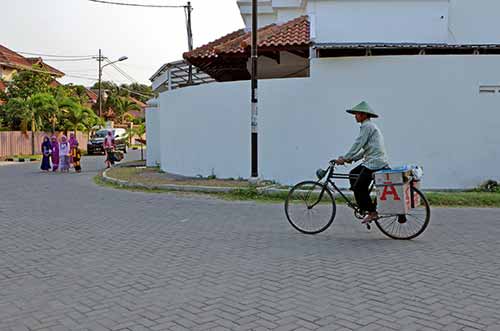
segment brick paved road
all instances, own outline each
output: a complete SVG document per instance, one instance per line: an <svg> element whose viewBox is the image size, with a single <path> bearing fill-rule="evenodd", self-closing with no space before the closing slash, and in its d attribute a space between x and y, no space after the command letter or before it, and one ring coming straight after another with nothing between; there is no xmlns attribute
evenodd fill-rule
<svg viewBox="0 0 500 331"><path fill-rule="evenodd" d="M433 222L424 236L414 242L399 242L386 239L376 230L370 232L352 221L350 214L342 207L333 228L319 236L306 236L297 233L285 222L281 205L262 205L249 202L225 202L207 198L119 191L95 186L90 180L94 173L63 175L38 174L34 165L0 166L0 330L377 330L500 330L500 210L452 209L434 210ZM84 167L88 170L100 165L101 161L94 158L85 160Z"/></svg>

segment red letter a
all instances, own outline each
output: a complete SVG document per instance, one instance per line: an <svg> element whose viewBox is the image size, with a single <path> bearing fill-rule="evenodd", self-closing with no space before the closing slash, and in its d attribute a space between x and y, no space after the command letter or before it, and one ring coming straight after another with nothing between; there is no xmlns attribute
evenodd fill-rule
<svg viewBox="0 0 500 331"><path fill-rule="evenodd" d="M385 186L382 194L380 198L380 200L384 201L387 200L387 195L393 195L395 201L399 201L401 200L397 193L395 186L391 186L393 185L389 186Z"/></svg>

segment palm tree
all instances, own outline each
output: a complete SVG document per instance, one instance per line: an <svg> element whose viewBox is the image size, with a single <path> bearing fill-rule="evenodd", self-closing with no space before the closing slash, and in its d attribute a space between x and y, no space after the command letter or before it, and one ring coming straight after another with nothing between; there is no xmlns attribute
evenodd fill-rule
<svg viewBox="0 0 500 331"><path fill-rule="evenodd" d="M47 93L37 93L27 98L26 102L20 99L18 103L21 123L20 122L21 132L26 133L29 126L31 129L32 155L35 155L35 132L43 128L47 122L50 122L57 112L58 108L57 103L52 95Z"/></svg>
<svg viewBox="0 0 500 331"><path fill-rule="evenodd" d="M146 131L146 129L145 124L140 124L136 126L135 125L134 130L136 135L139 136L139 140L141 144L141 162L143 159L143 151L144 135Z"/></svg>
<svg viewBox="0 0 500 331"><path fill-rule="evenodd" d="M85 129L85 124L91 115L92 117L93 112L92 110L81 105L75 102L69 103L64 106L63 115L63 124L66 130L73 130L75 134L80 129Z"/></svg>
<svg viewBox="0 0 500 331"><path fill-rule="evenodd" d="M136 103L125 97L118 97L115 99L114 106L114 110L116 119L119 119L120 122L123 122L125 114L130 111L136 110L140 111L141 110L140 106L136 104Z"/></svg>
<svg viewBox="0 0 500 331"><path fill-rule="evenodd" d="M91 111L85 122L84 121L83 125L87 134L87 135L88 140L96 127L102 127L105 125L105 121L94 113L95 112Z"/></svg>

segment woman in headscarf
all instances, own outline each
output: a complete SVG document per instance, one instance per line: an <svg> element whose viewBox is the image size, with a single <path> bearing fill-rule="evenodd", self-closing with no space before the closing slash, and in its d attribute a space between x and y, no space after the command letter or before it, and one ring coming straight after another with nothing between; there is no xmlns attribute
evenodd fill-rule
<svg viewBox="0 0 500 331"><path fill-rule="evenodd" d="M42 155L42 159L41 170L47 172L51 169L50 160L50 156L52 152L52 146L51 144L48 136L45 136L42 143L41 147Z"/></svg>
<svg viewBox="0 0 500 331"><path fill-rule="evenodd" d="M69 143L70 147L70 165L72 165L74 164L74 160L73 158L76 153L76 149L77 149L79 144L77 139L76 138L75 133L70 133Z"/></svg>
<svg viewBox="0 0 500 331"><path fill-rule="evenodd" d="M71 149L71 155L73 162L74 168L77 173L80 173L81 171L81 162L80 164L81 158L81 151L77 145L76 147Z"/></svg>
<svg viewBox="0 0 500 331"><path fill-rule="evenodd" d="M68 141L67 140L66 136L62 136L61 138L61 142L59 145L59 167L62 173L63 172L69 172L70 162L69 164L70 152L70 145Z"/></svg>
<svg viewBox="0 0 500 331"><path fill-rule="evenodd" d="M58 169L59 165L59 143L56 136L55 135L51 137L51 146L52 152L51 150L51 155L53 170L55 173Z"/></svg>
<svg viewBox="0 0 500 331"><path fill-rule="evenodd" d="M112 131L108 131L107 135L104 140L103 145L105 152L106 159L105 160L106 168L110 168L114 163L113 153L115 146L115 142L113 137L113 133Z"/></svg>

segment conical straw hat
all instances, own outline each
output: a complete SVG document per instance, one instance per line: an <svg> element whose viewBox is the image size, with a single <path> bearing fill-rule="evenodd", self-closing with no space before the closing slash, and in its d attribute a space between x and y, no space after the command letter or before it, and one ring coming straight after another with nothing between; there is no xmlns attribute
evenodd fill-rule
<svg viewBox="0 0 500 331"><path fill-rule="evenodd" d="M377 118L379 117L371 108L368 104L368 103L364 101L352 108L347 110L346 111L351 114L360 113L364 113L370 116L370 117Z"/></svg>

